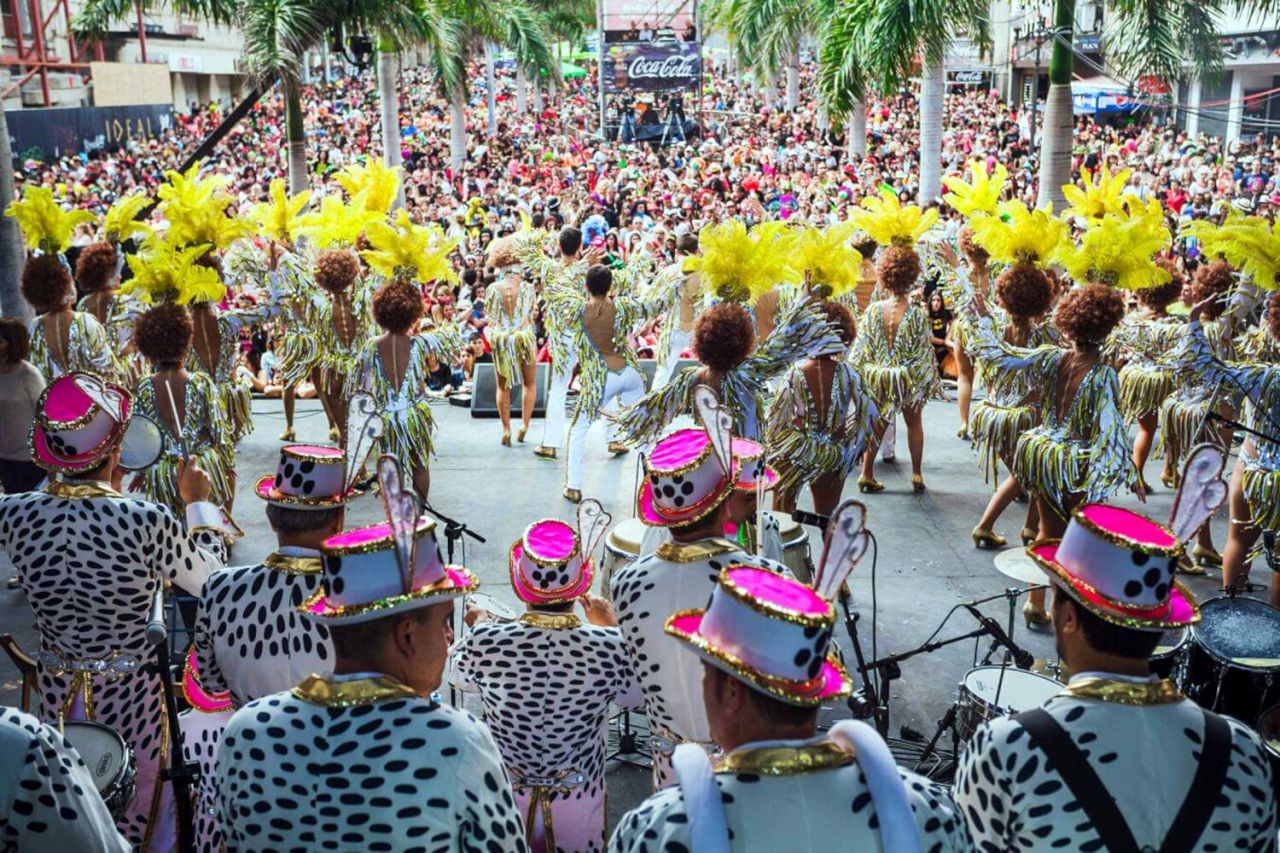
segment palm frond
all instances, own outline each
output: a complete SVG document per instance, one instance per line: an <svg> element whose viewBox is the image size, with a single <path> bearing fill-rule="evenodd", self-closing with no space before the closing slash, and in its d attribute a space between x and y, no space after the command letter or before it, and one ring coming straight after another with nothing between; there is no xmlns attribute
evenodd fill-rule
<svg viewBox="0 0 1280 853"><path fill-rule="evenodd" d="M240 25L244 39L243 58L248 73L260 83L278 76L291 83L300 80L304 53L324 39L329 21L327 4L304 0L242 0L240 7Z"/></svg>
<svg viewBox="0 0 1280 853"><path fill-rule="evenodd" d="M1223 68L1222 40L1217 29L1220 18L1219 2L1182 0L1183 10L1179 34L1183 55L1190 58L1197 77L1209 81L1216 81Z"/></svg>
<svg viewBox="0 0 1280 853"><path fill-rule="evenodd" d="M480 0L481 11L473 20L476 34L509 50L514 54L515 62L539 78L559 82L561 78L560 66L555 57L543 15L523 0L505 0L491 3Z"/></svg>
<svg viewBox="0 0 1280 853"><path fill-rule="evenodd" d="M833 9L822 38L817 75L817 84L820 98L838 129L855 109L861 109L869 84L869 71L864 61L866 54L866 36L865 29L867 9L865 3L846 2Z"/></svg>
<svg viewBox="0 0 1280 853"><path fill-rule="evenodd" d="M1121 75L1132 77L1152 75L1168 80L1175 80L1182 76L1183 57L1179 35L1181 24L1180 4L1162 0L1120 0L1114 4L1104 35L1108 56Z"/></svg>
<svg viewBox="0 0 1280 853"><path fill-rule="evenodd" d="M72 34L78 42L89 43L100 40L113 23L136 15L139 3L129 0L85 0L73 19L71 25ZM234 23L237 17L237 0L170 0L170 2L145 2L141 4L144 13L166 9L184 17L222 25Z"/></svg>
<svg viewBox="0 0 1280 853"><path fill-rule="evenodd" d="M886 90L898 89L909 79L916 65L917 56L921 57L926 65L937 65L944 61L947 44L951 35L948 6L954 0L890 0L873 4L875 12L869 18L867 48L882 86Z"/></svg>

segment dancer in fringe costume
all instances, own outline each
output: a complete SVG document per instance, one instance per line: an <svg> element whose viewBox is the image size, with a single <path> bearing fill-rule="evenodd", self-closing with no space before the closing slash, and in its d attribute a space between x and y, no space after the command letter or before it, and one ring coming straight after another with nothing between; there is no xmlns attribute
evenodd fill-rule
<svg viewBox="0 0 1280 853"><path fill-rule="evenodd" d="M125 260L124 241L130 239L148 239L152 233L150 226L134 218L150 201L145 193L137 193L118 200L106 213L103 220L103 241L84 247L77 257L75 278L80 291L86 294L79 303L78 310L91 314L104 326L114 355L116 374L127 387L133 387L146 370L145 360L136 354L132 346L132 332L135 321L142 308L136 301L126 299L118 295Z"/></svg>
<svg viewBox="0 0 1280 853"><path fill-rule="evenodd" d="M485 304L486 334L491 350L496 381L495 397L503 432L501 442L503 446L511 447L511 390L518 382L521 386L521 424L516 441L524 442L531 421L536 397L536 338L533 326L537 297L533 283L525 279L521 273L515 238L509 237L494 241L490 246L488 264L496 269L498 280L488 289Z"/></svg>

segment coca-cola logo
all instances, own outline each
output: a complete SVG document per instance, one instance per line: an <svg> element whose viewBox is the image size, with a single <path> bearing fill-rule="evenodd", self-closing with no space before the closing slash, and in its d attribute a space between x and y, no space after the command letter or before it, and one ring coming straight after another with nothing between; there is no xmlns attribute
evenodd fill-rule
<svg viewBox="0 0 1280 853"><path fill-rule="evenodd" d="M665 79L695 77L697 73L698 56L671 55L661 59L638 56L627 66L628 79L634 80L648 78Z"/></svg>

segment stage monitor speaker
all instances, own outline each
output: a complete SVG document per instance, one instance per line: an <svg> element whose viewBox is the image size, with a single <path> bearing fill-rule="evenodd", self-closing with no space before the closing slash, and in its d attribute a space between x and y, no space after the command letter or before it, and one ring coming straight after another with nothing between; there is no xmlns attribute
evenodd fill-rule
<svg viewBox="0 0 1280 853"><path fill-rule="evenodd" d="M651 390L656 373L658 363L656 359L640 359L639 364L645 379L645 384L646 390ZM692 366L697 367L701 364L695 359L682 358L678 360L677 364L673 372L673 376L681 372L687 367Z"/></svg>
<svg viewBox="0 0 1280 853"><path fill-rule="evenodd" d="M498 411L495 400L496 380L494 365L490 362L482 362L475 365L471 398L471 417L476 418L498 418ZM537 367L534 415L538 417L544 417L549 377L549 363L538 363ZM521 386L512 387L511 410L513 417L520 417Z"/></svg>

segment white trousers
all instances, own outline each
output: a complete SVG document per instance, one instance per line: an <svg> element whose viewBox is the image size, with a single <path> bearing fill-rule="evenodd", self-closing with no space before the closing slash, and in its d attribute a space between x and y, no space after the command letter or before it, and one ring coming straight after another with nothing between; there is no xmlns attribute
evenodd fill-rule
<svg viewBox="0 0 1280 853"><path fill-rule="evenodd" d="M562 446L565 434L567 395L577 361L576 357L572 357L563 364L552 362L550 384L544 418L544 432L541 445L550 448L558 448Z"/></svg>
<svg viewBox="0 0 1280 853"><path fill-rule="evenodd" d="M601 410L617 399L623 407L634 405L643 395L645 390L643 375L628 364L618 373L610 372L606 374L604 391L600 403ZM567 483L568 488L581 490L582 485L582 459L586 437L591 427L599 418L599 412L582 412L574 423L569 435Z"/></svg>
<svg viewBox="0 0 1280 853"><path fill-rule="evenodd" d="M670 379L680 359L680 355L689 345L692 338L692 330L686 332L675 328L671 334L668 348L663 352L659 354L659 360L651 390L656 390L664 386Z"/></svg>

